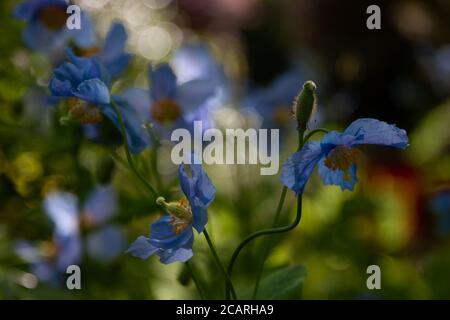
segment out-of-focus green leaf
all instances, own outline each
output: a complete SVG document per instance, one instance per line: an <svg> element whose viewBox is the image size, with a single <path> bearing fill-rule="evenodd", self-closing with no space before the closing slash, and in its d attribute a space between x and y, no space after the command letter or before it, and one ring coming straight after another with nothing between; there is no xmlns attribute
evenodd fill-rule
<svg viewBox="0 0 450 320"><path fill-rule="evenodd" d="M301 297L302 286L307 274L305 266L297 265L282 268L266 276L261 282L259 290L256 298L259 299L275 300L284 299L297 299Z"/></svg>

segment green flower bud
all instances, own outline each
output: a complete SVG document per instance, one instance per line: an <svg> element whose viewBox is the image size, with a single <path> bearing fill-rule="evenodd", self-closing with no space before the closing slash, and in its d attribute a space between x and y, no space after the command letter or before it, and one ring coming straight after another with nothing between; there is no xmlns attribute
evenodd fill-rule
<svg viewBox="0 0 450 320"><path fill-rule="evenodd" d="M317 103L316 86L313 81L308 81L304 83L303 88L298 95L294 102L293 110L294 116L297 121L298 129L304 132L307 128L307 125L309 121L313 111Z"/></svg>

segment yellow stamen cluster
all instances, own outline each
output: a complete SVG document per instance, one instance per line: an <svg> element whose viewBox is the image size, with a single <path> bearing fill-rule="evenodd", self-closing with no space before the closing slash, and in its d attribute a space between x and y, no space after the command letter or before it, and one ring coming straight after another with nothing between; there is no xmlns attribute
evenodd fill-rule
<svg viewBox="0 0 450 320"><path fill-rule="evenodd" d="M166 210L171 216L171 220L170 223L173 228L173 233L180 234L184 231L191 225L192 221L192 211L190 206L188 200L184 198L178 201L167 203L164 198L160 197L156 201L157 204L163 206Z"/></svg>
<svg viewBox="0 0 450 320"><path fill-rule="evenodd" d="M324 162L325 166L330 169L334 171L335 170L342 170L344 173L344 180L350 179L349 170L352 165L357 162L359 158L361 153L358 149L354 148L350 148L345 146L337 146L329 153Z"/></svg>
<svg viewBox="0 0 450 320"><path fill-rule="evenodd" d="M99 123L103 120L103 116L99 108L82 100L74 98L70 98L68 101L69 109L69 114L70 118L78 121L83 124L94 124Z"/></svg>

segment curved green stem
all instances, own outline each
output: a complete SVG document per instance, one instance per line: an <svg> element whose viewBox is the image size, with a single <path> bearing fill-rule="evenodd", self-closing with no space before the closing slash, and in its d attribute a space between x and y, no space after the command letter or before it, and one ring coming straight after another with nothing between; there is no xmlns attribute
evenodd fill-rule
<svg viewBox="0 0 450 320"><path fill-rule="evenodd" d="M186 261L185 264L188 270L195 285L199 295L202 300L206 299L205 298L201 289L200 286L199 282L195 274L195 273L189 263L189 261Z"/></svg>
<svg viewBox="0 0 450 320"><path fill-rule="evenodd" d="M324 128L317 128L307 133L303 139L304 142L307 142L311 137L317 133L321 133L319 132L325 133L329 133L329 130Z"/></svg>
<svg viewBox="0 0 450 320"><path fill-rule="evenodd" d="M222 263L216 251L212 242L206 229L203 232L209 247L211 251L218 266L221 270L224 275L227 284L227 288L230 288L231 292L232 295L235 300L237 300L237 298L235 290L230 277Z"/></svg>
<svg viewBox="0 0 450 320"><path fill-rule="evenodd" d="M241 243L235 250L230 260L228 268L228 274L231 280L233 268L236 261L240 253L245 246L253 240L261 236L270 235L287 232L293 229L300 223L302 212L301 208L302 206L302 193L297 198L297 212L295 220L291 224L287 226L262 230L255 232L250 235L245 239ZM229 292L227 292L227 299L229 296Z"/></svg>
<svg viewBox="0 0 450 320"><path fill-rule="evenodd" d="M128 163L130 167L130 168L133 172L138 178L149 190L156 198L158 194L153 186L149 183L145 177L143 177L136 167L131 154L130 151L123 119L120 113L119 108L116 103L112 100L111 99L111 104L113 107L118 118L119 123L123 140L123 142Z"/></svg>
<svg viewBox="0 0 450 320"><path fill-rule="evenodd" d="M271 243L270 239L269 238L265 244L265 245L261 262L257 272L256 280L254 288L252 295L252 299L255 299L258 291L262 274L264 269L264 265L270 251ZM281 196L278 204L276 213L274 219L272 223L272 228L275 228L277 226L281 213L285 199L287 191L287 187L284 187L282 190Z"/></svg>
<svg viewBox="0 0 450 320"><path fill-rule="evenodd" d="M231 276L234 265L240 253L245 246L253 240L261 236L269 235L287 232L293 229L300 223L301 217L301 202L302 194L297 195L297 214L294 222L290 225L283 227L275 228L271 228L255 232L246 237L235 250L230 260L228 267L228 274L231 280ZM305 142L304 136L305 130L299 127L298 130L298 147L297 151L302 148ZM226 290L226 297L229 298L230 289L227 285ZM282 202L284 204L284 198ZM281 211L282 204L280 209Z"/></svg>

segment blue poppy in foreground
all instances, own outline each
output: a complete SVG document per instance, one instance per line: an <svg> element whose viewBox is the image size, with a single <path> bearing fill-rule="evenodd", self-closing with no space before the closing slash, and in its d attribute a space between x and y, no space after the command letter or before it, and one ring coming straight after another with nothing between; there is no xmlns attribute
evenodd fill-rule
<svg viewBox="0 0 450 320"><path fill-rule="evenodd" d="M378 120L366 118L364 119L359 119L350 124L343 133L335 131L330 132L323 137L321 141L317 141L307 142L302 149L292 154L283 165L281 177L281 180L284 185L298 194L302 192L306 183L318 163L318 172L324 184L331 185L339 185L342 190L352 190L357 181L356 170L356 161L360 153L359 149L354 147L363 144L374 144L395 147L405 149L408 145L408 138L405 130Z"/></svg>
<svg viewBox="0 0 450 320"><path fill-rule="evenodd" d="M204 130L210 128L213 122L211 110L221 105L221 99L222 93L216 81L211 81L207 79L190 80L181 84L177 82L177 77L174 73L171 67L167 64L162 64L157 67L149 70L149 75L150 91L135 88L131 89L124 93L123 97L136 109L143 118L147 119L156 126L159 133L163 136L169 136L173 128L185 128L192 129L190 124L197 120L202 122Z"/></svg>
<svg viewBox="0 0 450 320"><path fill-rule="evenodd" d="M162 263L167 264L172 263L177 261L184 262L192 258L193 254L192 247L194 238L193 227L199 233L204 232L207 221L207 208L213 200L216 192L215 188L206 173L200 165L191 164L190 169L192 176L188 176L182 164L179 168L179 176L181 188L187 199L183 199L179 201L167 203L161 197L157 199L157 203L165 208L169 215L164 216L152 224L149 237L139 236L126 252L134 256L142 259L146 259L155 254L159 256Z"/></svg>
<svg viewBox="0 0 450 320"><path fill-rule="evenodd" d="M69 118L80 122L85 125L102 123L104 115L108 118L119 131L120 129L120 124L112 103L116 103L119 108L125 127L130 150L134 153L140 152L148 146L149 142L148 136L135 110L127 104L125 100L117 96L110 96L110 77L106 70L96 57L87 58L83 57L78 57L70 50L68 50L69 62L64 63L59 67L54 70L54 75L49 84L50 91L54 97L61 97L68 98L69 114Z"/></svg>
<svg viewBox="0 0 450 320"><path fill-rule="evenodd" d="M29 48L49 54L63 49L68 42L73 41L76 46L82 48L88 48L93 46L96 40L95 31L89 18L85 13L81 12L81 28L70 30L66 27L66 22L69 16L66 12L69 5L65 0L25 0L14 9L14 16L18 19L26 21L28 24L23 33L24 41Z"/></svg>

